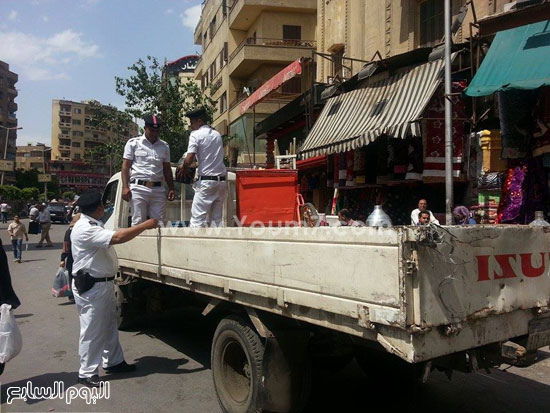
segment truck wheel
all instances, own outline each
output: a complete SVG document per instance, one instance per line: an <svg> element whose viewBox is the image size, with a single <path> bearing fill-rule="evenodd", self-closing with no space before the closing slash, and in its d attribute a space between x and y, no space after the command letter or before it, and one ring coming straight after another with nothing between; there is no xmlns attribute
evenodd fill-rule
<svg viewBox="0 0 550 413"><path fill-rule="evenodd" d="M229 316L219 323L214 335L211 353L211 361L214 385L219 402L224 412L237 413L260 412L258 405L262 374L262 362L264 351L264 345L254 328L237 316Z"/></svg>
<svg viewBox="0 0 550 413"><path fill-rule="evenodd" d="M120 286L115 283L115 298L117 314L118 327L120 330L124 330L129 329L136 326L138 323L139 306L136 300L129 299L127 294L123 290Z"/></svg>

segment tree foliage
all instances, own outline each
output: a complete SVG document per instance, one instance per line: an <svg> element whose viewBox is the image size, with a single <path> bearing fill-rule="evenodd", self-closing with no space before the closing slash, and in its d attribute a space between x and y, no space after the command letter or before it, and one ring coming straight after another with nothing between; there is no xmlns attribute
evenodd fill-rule
<svg viewBox="0 0 550 413"><path fill-rule="evenodd" d="M26 201L37 200L39 196L40 192L38 188L34 187L28 187L21 189L21 199L25 200Z"/></svg>
<svg viewBox="0 0 550 413"><path fill-rule="evenodd" d="M145 113L157 113L161 115L164 124L159 137L170 145L172 161L177 161L186 150L190 130L183 113L199 106L205 107L210 117L214 114L216 102L207 94L202 92L198 85L192 80L182 83L178 76L166 78L163 74L163 67L155 57L148 56L146 61L140 59L128 68L131 73L128 78L116 77L116 92L125 98L125 103L127 107L127 112L136 117L142 118Z"/></svg>
<svg viewBox="0 0 550 413"><path fill-rule="evenodd" d="M90 116L90 124L94 129L99 130L110 131L110 135L106 141L87 151L87 157L93 160L103 161L113 169L109 172L120 170L122 162L123 150L130 133L130 126L132 122L132 115L127 111L121 111L113 105L104 105L97 101L93 100L88 102L87 112Z"/></svg>
<svg viewBox="0 0 550 413"><path fill-rule="evenodd" d="M4 186L0 186L0 194L2 198L2 199L11 200L19 200L22 198L20 189L14 186L10 185L2 185Z"/></svg>

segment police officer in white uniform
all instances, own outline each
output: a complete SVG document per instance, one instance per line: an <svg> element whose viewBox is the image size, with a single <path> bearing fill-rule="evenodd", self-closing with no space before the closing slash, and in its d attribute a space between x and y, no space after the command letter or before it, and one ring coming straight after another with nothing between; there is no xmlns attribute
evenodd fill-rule
<svg viewBox="0 0 550 413"><path fill-rule="evenodd" d="M101 363L106 373L121 373L135 370L135 366L126 363L119 341L113 280L118 268L117 258L112 245L127 242L145 230L158 227L158 220L151 219L132 227L115 231L104 229L100 219L104 214L104 207L101 200L101 194L97 191L89 191L82 194L77 203L83 213L71 232L72 254L74 259L73 268L73 282L72 286L79 315L80 325L79 351L80 365L78 382L89 387L98 387L100 383L98 371Z"/></svg>
<svg viewBox="0 0 550 413"><path fill-rule="evenodd" d="M170 162L170 149L166 142L158 138L162 123L156 115L148 115L144 117L145 123L145 132L143 136L130 139L126 144L124 149L122 169L122 198L130 204L132 212L132 225L137 225L148 217L157 219L161 222L165 222L166 198L166 192L163 186L163 179L169 188L168 200L171 201L175 198L173 178Z"/></svg>
<svg viewBox="0 0 550 413"><path fill-rule="evenodd" d="M198 162L198 179L194 186L195 192L192 205L190 227L203 227L209 225L221 226L223 206L227 194L226 177L226 168L223 162L223 141L220 133L207 124L207 112L203 107L184 114L189 118L192 131L189 138L189 143L186 157L184 161L184 168L190 168L196 158Z"/></svg>

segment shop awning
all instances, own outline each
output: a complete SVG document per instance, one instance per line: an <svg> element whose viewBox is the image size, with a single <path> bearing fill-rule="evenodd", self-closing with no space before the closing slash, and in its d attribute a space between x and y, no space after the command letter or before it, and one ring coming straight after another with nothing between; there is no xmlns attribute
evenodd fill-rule
<svg viewBox="0 0 550 413"><path fill-rule="evenodd" d="M550 84L550 19L497 33L489 50L479 69L465 93L470 96L485 96L495 92L513 89L533 89Z"/></svg>
<svg viewBox="0 0 550 413"><path fill-rule="evenodd" d="M323 156L319 156L302 160L298 160L296 164L296 166L298 170L302 170L318 168L326 167L327 163L327 156L325 155L321 155Z"/></svg>
<svg viewBox="0 0 550 413"><path fill-rule="evenodd" d="M355 149L368 144L381 135L403 138L410 134L420 136L420 126L417 122L440 82L444 65L443 58L422 65L400 69L391 77L371 83L367 87L351 91L329 99L305 141L300 152L303 158Z"/></svg>
<svg viewBox="0 0 550 413"><path fill-rule="evenodd" d="M283 69L263 84L240 105L240 115L244 114L248 109L257 104L269 94L294 77L302 73L302 59L298 59Z"/></svg>

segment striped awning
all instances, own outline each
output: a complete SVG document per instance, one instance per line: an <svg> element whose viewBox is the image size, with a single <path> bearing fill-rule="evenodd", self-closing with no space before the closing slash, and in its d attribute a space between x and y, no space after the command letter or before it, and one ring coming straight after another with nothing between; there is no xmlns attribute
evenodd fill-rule
<svg viewBox="0 0 550 413"><path fill-rule="evenodd" d="M353 150L371 143L379 136L386 135L397 138L404 138L409 135L420 136L420 126L417 122L439 84L443 74L444 60L440 59L421 65L402 69L389 78L373 82L364 88L354 90L329 99L306 139L300 151L302 158Z"/></svg>

